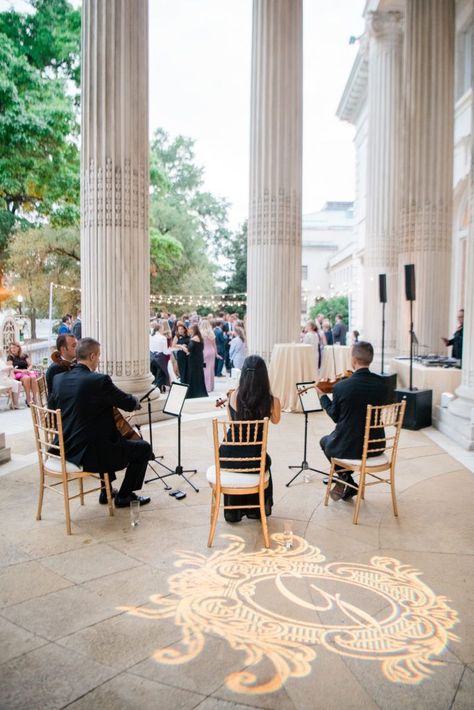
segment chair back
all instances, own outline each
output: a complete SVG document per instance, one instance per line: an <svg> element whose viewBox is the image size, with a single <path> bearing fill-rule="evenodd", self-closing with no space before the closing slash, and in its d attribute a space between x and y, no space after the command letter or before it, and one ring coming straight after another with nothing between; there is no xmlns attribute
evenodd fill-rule
<svg viewBox="0 0 474 710"><path fill-rule="evenodd" d="M396 458L401 428L403 422L406 405L406 399L401 402L378 406L368 405L367 409L362 459L364 462L369 453L378 455L385 454L391 463ZM370 456L367 461L370 463Z"/></svg>
<svg viewBox="0 0 474 710"><path fill-rule="evenodd" d="M63 434L61 414L60 410L51 410L46 407L41 407L31 403L30 408L32 416L35 441L40 464L42 467L47 459L56 459L60 461L65 472L65 455Z"/></svg>
<svg viewBox="0 0 474 710"><path fill-rule="evenodd" d="M220 421L213 418L213 431L216 473L216 482L220 482L220 471L223 470L235 473L247 473L260 474L263 481L266 467L266 456L269 420L266 418L262 420L242 421Z"/></svg>
<svg viewBox="0 0 474 710"><path fill-rule="evenodd" d="M48 392L46 380L44 373L38 377L37 381L39 394L40 407L47 407Z"/></svg>

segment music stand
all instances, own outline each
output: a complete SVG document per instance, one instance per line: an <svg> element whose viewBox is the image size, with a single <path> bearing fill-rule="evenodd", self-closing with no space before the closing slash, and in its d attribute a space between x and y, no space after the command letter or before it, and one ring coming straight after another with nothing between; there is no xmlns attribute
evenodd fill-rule
<svg viewBox="0 0 474 710"><path fill-rule="evenodd" d="M178 460L176 468L172 469L162 464L170 472L162 476L158 475L154 478L146 480L145 483L151 482L159 478L161 480L172 475L176 475L181 476L197 493L200 490L183 474L188 473L197 473L197 469L187 470L183 469L181 462L181 417L184 404L189 386L183 383L172 382L163 410L163 413L177 418L178 422Z"/></svg>
<svg viewBox="0 0 474 710"><path fill-rule="evenodd" d="M300 402L305 417L304 440L304 445L303 460L300 465L290 465L288 469L299 469L290 481L286 485L287 488L302 472L311 471L327 476L327 472L310 467L307 458L307 440L308 418L309 413L322 411L323 409L320 403L318 395L314 386L316 381L304 382L296 383Z"/></svg>

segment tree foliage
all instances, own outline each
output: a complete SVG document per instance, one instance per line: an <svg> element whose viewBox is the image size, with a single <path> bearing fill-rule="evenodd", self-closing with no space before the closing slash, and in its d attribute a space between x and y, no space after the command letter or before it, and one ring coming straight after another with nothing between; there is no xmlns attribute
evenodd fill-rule
<svg viewBox="0 0 474 710"><path fill-rule="evenodd" d="M330 320L331 324L334 324L336 315L341 314L345 322L348 323L349 307L348 296L336 296L328 299L318 299L315 304L315 305L310 308L310 318L315 319L317 315L321 314Z"/></svg>
<svg viewBox="0 0 474 710"><path fill-rule="evenodd" d="M16 227L25 228L48 220L51 224L61 226L78 223L79 214L79 152L77 143L78 127L75 101L79 79L80 13L64 0L29 0L34 12L25 14L11 11L0 13L0 261L4 261L10 237Z"/></svg>
<svg viewBox="0 0 474 710"><path fill-rule="evenodd" d="M228 205L226 201L203 190L203 169L195 164L194 140L181 136L171 139L164 130L158 129L155 133L151 144L150 157L150 178L151 188L150 211L152 276L151 282L152 292L187 293L210 292L214 291L214 275L217 269L211 260L215 261L225 245L230 233L227 227L227 215Z"/></svg>

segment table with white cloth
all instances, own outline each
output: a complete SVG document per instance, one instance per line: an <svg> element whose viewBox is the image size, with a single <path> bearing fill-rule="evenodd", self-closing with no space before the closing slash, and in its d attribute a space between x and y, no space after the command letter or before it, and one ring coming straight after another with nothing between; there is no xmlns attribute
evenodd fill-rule
<svg viewBox="0 0 474 710"><path fill-rule="evenodd" d="M430 389L433 391L432 404L433 408L440 403L442 392L449 392L453 393L461 383L462 371L456 368L428 367L419 363L413 363L413 387L420 389ZM401 359L393 358L390 363L390 371L397 374L397 388L409 388L409 374L410 366L409 359Z"/></svg>
<svg viewBox="0 0 474 710"><path fill-rule="evenodd" d="M316 380L316 366L313 346L306 344L283 344L275 344L272 351L269 369L269 375L272 394L280 400L282 411L301 411L296 385L297 382L312 381Z"/></svg>
<svg viewBox="0 0 474 710"><path fill-rule="evenodd" d="M320 374L320 379L333 379L338 375L352 369L351 352L351 346L333 345L335 346L325 346L323 350Z"/></svg>

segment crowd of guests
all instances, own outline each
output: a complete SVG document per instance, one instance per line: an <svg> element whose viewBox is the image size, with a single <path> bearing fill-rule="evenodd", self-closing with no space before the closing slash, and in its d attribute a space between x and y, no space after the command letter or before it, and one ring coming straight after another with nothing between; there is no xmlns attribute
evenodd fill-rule
<svg viewBox="0 0 474 710"><path fill-rule="evenodd" d="M174 314L162 312L151 322L150 345L150 367L156 385L163 391L175 380L189 385L187 398L206 397L215 389L215 377L230 376L233 368L240 370L248 353L244 323L238 318L237 314L220 314L216 317L212 314L200 318L196 313L182 316L179 320Z"/></svg>
<svg viewBox="0 0 474 710"><path fill-rule="evenodd" d="M347 327L341 314L336 314L334 326L330 320L320 314L313 320L309 320L304 327L301 334L301 343L312 345L315 351L316 367L318 370L321 366L323 350L325 346L339 345L344 346L348 344L352 345L359 342L359 332L356 330L352 331L350 344L347 341Z"/></svg>

